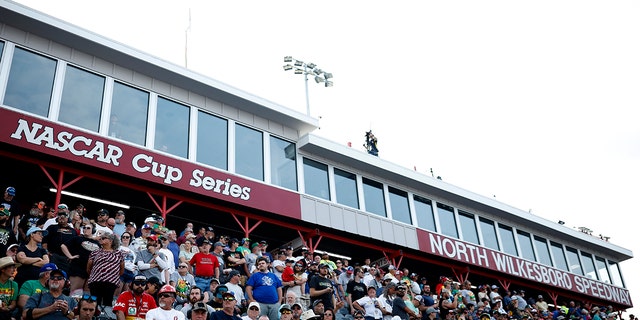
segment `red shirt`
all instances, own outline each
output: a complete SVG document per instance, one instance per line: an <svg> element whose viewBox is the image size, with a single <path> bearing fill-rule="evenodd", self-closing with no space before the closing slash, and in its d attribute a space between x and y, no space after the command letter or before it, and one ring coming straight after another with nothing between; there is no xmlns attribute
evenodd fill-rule
<svg viewBox="0 0 640 320"><path fill-rule="evenodd" d="M188 264L195 266L194 276L201 277L213 277L215 274L215 270L219 267L219 263L218 258L214 255L210 253L206 254L201 252L197 252L192 258Z"/></svg>
<svg viewBox="0 0 640 320"><path fill-rule="evenodd" d="M130 291L126 291L121 294L118 298L113 308L113 311L120 311L124 313L125 319L129 320L138 319L145 319L146 314L148 311L157 307L156 303L153 297L147 293L143 293L142 296L136 296Z"/></svg>
<svg viewBox="0 0 640 320"><path fill-rule="evenodd" d="M295 280L294 273L292 267L288 266L283 270L282 276L281 274L282 281L286 282L293 281Z"/></svg>

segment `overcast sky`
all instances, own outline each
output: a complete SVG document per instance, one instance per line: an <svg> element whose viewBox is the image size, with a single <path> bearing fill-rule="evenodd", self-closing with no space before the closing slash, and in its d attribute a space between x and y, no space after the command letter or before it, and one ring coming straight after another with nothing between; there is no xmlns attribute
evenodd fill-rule
<svg viewBox="0 0 640 320"><path fill-rule="evenodd" d="M430 168L446 182L495 199L553 221L564 220L567 227L586 227L611 238L610 242L640 253L640 242L636 238L637 203L640 177L640 18L640 1L407 1L327 1L120 1L20 0L21 3L176 64L185 65L192 70L297 111L306 113L304 77L282 70L284 55L314 63L334 75L334 87L327 88L309 80L310 115L321 118L317 134L361 150L365 131L372 129L378 138L381 158L431 176ZM635 303L640 303L640 263L635 258L620 265Z"/></svg>

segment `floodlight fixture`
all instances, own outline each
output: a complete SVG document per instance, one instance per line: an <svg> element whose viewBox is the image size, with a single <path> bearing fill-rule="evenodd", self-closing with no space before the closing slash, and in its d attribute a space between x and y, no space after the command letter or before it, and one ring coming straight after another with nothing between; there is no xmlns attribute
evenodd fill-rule
<svg viewBox="0 0 640 320"><path fill-rule="evenodd" d="M333 82L327 80L333 78L332 74L324 71L317 67L316 63L306 63L301 60L295 59L291 56L285 56L283 61L289 64L283 65L284 70L288 71L293 69L295 74L304 74L307 111L307 115L311 116L310 115L309 97L308 90L308 77L309 75L313 76L316 83L324 82L325 87L333 87ZM294 62L292 65L288 63Z"/></svg>

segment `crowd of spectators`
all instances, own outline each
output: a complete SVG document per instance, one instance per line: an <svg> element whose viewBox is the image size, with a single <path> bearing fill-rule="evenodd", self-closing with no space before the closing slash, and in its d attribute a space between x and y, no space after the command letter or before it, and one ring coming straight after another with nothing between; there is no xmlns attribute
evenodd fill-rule
<svg viewBox="0 0 640 320"><path fill-rule="evenodd" d="M551 306L542 295L535 297L527 296L524 290L505 290L495 284L473 285L470 281L456 282L444 275L434 279L390 265L375 265L368 259L358 262L332 257L326 252L313 252L304 247L296 249L288 246L271 250L267 241L216 235L213 226L201 226L196 230L191 222L178 231L166 228L162 217L154 214L148 216L140 226L126 219L126 213L121 210L112 213L105 209L99 209L89 217L82 203L71 209L63 203L49 209L44 201L36 202L23 215L15 198L16 188L7 187L0 205L0 320L67 319L90 319L98 317L117 319L181 320L186 319L209 320L419 320L447 319L452 320L612 320L620 316L609 306L600 306L571 301Z"/></svg>

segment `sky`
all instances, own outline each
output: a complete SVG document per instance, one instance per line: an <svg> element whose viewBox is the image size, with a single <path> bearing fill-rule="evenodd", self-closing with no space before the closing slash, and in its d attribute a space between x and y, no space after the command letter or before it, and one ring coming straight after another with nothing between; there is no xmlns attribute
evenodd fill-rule
<svg viewBox="0 0 640 320"><path fill-rule="evenodd" d="M427 175L439 176L446 182L553 221L564 220L567 228L588 227L595 234L609 236L611 242L640 254L640 243L635 236L638 207L636 203L640 181L640 18L640 1L393 1L319 1L149 1L19 0L23 4L142 51L305 114L307 110L304 77L282 69L284 55L315 64L334 75L334 86L328 88L309 79L308 94L310 115L320 119L320 128L313 133L363 151L364 133L371 129L378 139L380 158ZM620 265L634 303L640 304L640 261L636 257Z"/></svg>

